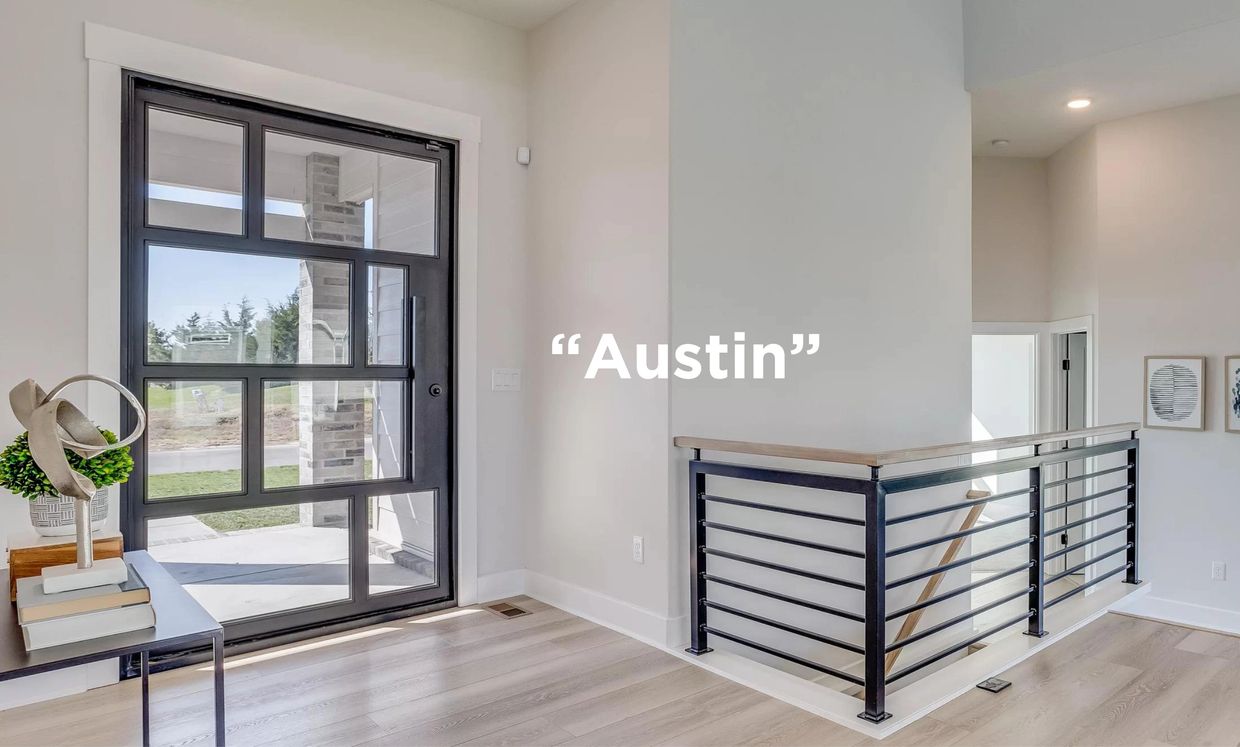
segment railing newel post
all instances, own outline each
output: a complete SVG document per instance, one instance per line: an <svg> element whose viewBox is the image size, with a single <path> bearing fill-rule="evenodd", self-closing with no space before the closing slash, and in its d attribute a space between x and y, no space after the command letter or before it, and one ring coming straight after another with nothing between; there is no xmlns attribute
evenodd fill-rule
<svg viewBox="0 0 1240 747"><path fill-rule="evenodd" d="M706 569L706 545L705 508L706 476L698 467L701 457L701 449L693 448L690 464L690 503L689 550L690 590L690 618L691 624L689 653L699 655L713 651L707 646Z"/></svg>
<svg viewBox="0 0 1240 747"><path fill-rule="evenodd" d="M1127 473L1128 487L1127 498L1130 505L1127 516L1128 526L1126 541L1129 545L1126 557L1128 566L1124 581L1130 584L1140 584L1138 560L1139 508L1138 504L1139 482L1139 442L1137 438L1137 433L1134 429L1131 433L1132 447L1126 452L1128 459L1128 468Z"/></svg>
<svg viewBox="0 0 1240 747"><path fill-rule="evenodd" d="M1042 464L1037 464L1029 470L1030 491L1029 496L1029 530L1032 540L1029 551L1030 561L1028 585L1029 589L1028 605L1030 614L1026 635L1041 638L1047 634L1044 628L1045 598L1044 570L1045 560L1045 551L1042 476ZM1041 456L1041 444L1034 445L1034 456Z"/></svg>
<svg viewBox="0 0 1240 747"><path fill-rule="evenodd" d="M871 465L865 497L865 548L864 681L865 709L858 717L873 723L879 723L891 717L885 710L886 673L885 669L886 649L886 576L885 572L886 550L886 491L879 477L880 467Z"/></svg>

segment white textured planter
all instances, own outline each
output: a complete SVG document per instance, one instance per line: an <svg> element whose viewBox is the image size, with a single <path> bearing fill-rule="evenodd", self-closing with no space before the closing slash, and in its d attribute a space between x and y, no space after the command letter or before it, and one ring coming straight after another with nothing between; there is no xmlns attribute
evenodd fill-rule
<svg viewBox="0 0 1240 747"><path fill-rule="evenodd" d="M73 536L76 530L74 498L58 495L43 495L29 502L29 508L32 525L40 536ZM103 488L98 490L91 504L91 516L92 532L102 529L109 513L108 488Z"/></svg>

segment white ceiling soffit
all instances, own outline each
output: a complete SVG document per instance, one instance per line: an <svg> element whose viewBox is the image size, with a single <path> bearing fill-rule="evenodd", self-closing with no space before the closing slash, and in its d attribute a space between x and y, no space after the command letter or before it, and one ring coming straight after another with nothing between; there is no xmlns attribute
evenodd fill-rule
<svg viewBox="0 0 1240 747"><path fill-rule="evenodd" d="M494 21L503 25L522 30L530 30L540 25L570 6L578 0L433 0L437 3L457 9L469 14Z"/></svg>
<svg viewBox="0 0 1240 747"><path fill-rule="evenodd" d="M979 155L1043 157L1051 154L1097 123L1233 94L1240 93L1240 18L1191 29L972 89L974 154ZM1091 98L1094 104L1085 110L1068 110L1064 104L1073 98ZM990 144L996 138L1010 141L1001 148Z"/></svg>

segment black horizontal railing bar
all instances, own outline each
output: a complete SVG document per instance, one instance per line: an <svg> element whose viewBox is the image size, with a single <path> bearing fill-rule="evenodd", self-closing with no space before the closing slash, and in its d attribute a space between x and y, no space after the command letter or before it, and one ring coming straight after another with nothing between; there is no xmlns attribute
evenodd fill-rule
<svg viewBox="0 0 1240 747"><path fill-rule="evenodd" d="M997 633L1010 626L1027 619L1035 614L1034 610L1029 610L1020 615L975 635L968 639L941 651L917 663L907 667L886 678L885 683L892 683L941 660L988 637Z"/></svg>
<svg viewBox="0 0 1240 747"><path fill-rule="evenodd" d="M1045 559L1049 560L1063 556L1082 548L1103 540L1109 537L1124 533L1133 527L1133 523L1129 522L1122 526L1085 540L1065 547L1052 553L1046 554Z"/></svg>
<svg viewBox="0 0 1240 747"><path fill-rule="evenodd" d="M900 547L885 553L888 558L937 545L949 541L979 533L1020 521L1027 521L1036 514L1032 512L1023 513L1001 520L992 522L966 530L959 531L944 535L928 540Z"/></svg>
<svg viewBox="0 0 1240 747"><path fill-rule="evenodd" d="M1136 448L1138 441L1133 438L1090 446L1076 447L1052 452L972 465L935 470L880 480L881 484L888 494L938 486L1005 474L1044 465L1079 459L1083 459Z"/></svg>
<svg viewBox="0 0 1240 747"><path fill-rule="evenodd" d="M1078 593L1080 593L1116 575L1125 571L1133 565L1131 562L1126 562L1118 567L1099 576L1086 583L1076 587L1046 602L1044 607L1049 608L1065 600Z"/></svg>
<svg viewBox="0 0 1240 747"><path fill-rule="evenodd" d="M1028 545L1038 540L1033 536L1029 536L1016 541L942 565L909 575L886 584L885 588L888 590L963 566L968 565L979 560Z"/></svg>
<svg viewBox="0 0 1240 747"><path fill-rule="evenodd" d="M712 548L707 547L702 550L707 554L770 569L804 577L823 582L857 590L864 591L865 587L863 584L775 563Z"/></svg>
<svg viewBox="0 0 1240 747"><path fill-rule="evenodd" d="M1075 482L1096 478L1119 472L1125 471L1134 466L1130 463L1122 466L1070 477L1045 483L1042 488L1045 490L1052 489Z"/></svg>
<svg viewBox="0 0 1240 747"><path fill-rule="evenodd" d="M702 575L705 580L727 586L773 599L857 622L864 622L864 617L858 614L782 594L764 589L723 577L707 573Z"/></svg>
<svg viewBox="0 0 1240 747"><path fill-rule="evenodd" d="M835 677L856 685L864 686L864 682L861 678L831 667L788 653L770 647L718 629L707 625L704 629L708 633L762 652Z"/></svg>
<svg viewBox="0 0 1240 747"><path fill-rule="evenodd" d="M995 574L986 578L952 590L906 607L886 615L885 620L891 621L959 595L976 589L1015 574L1027 571L1034 564L1033 560L1024 564Z"/></svg>
<svg viewBox="0 0 1240 747"><path fill-rule="evenodd" d="M759 531L711 521L703 520L702 524L705 528L763 539L856 558L864 558L864 552L842 547L813 542Z"/></svg>
<svg viewBox="0 0 1240 747"><path fill-rule="evenodd" d="M695 460L690 463L692 468L704 474L731 478L790 485L829 491L857 494L863 494L870 481L866 479L845 477L836 475L770 468L722 462Z"/></svg>
<svg viewBox="0 0 1240 747"><path fill-rule="evenodd" d="M1043 507L1043 515L1056 511L1064 509L1121 492L1126 491L1132 487L1132 482L1127 484L1069 501L1062 502L1051 506Z"/></svg>
<svg viewBox="0 0 1240 747"><path fill-rule="evenodd" d="M1131 501L1126 504L1104 512L1097 514L1066 524L1062 525L1051 530L1047 530L1043 533L1043 537L1050 537L1070 529L1120 513L1132 508L1134 504Z"/></svg>
<svg viewBox="0 0 1240 747"><path fill-rule="evenodd" d="M1134 543L1125 543L1103 554L1086 561L1046 578L1044 583L1048 585L1111 557L1132 547Z"/></svg>
<svg viewBox="0 0 1240 747"><path fill-rule="evenodd" d="M935 625L907 638L889 645L885 649L885 654L917 642L972 618L1020 598L1025 598L1034 587L1030 586L950 619Z"/></svg>
<svg viewBox="0 0 1240 747"><path fill-rule="evenodd" d="M708 494L703 496L704 501L729 505L733 505L767 511L858 526L864 526L864 520L844 516L784 507Z"/></svg>
<svg viewBox="0 0 1240 747"><path fill-rule="evenodd" d="M1020 489L946 505L923 511L890 518L885 522L888 526L929 517L945 513L966 509L977 505L1029 494L1034 491L1033 487Z"/></svg>
<svg viewBox="0 0 1240 747"><path fill-rule="evenodd" d="M787 632L858 654L864 654L864 649L860 646L827 636L743 610L708 600L705 603L707 607L746 619Z"/></svg>

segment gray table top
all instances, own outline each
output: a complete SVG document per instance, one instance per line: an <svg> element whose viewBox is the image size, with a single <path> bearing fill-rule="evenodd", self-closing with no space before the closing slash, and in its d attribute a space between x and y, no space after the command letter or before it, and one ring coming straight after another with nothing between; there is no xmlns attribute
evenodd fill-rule
<svg viewBox="0 0 1240 747"><path fill-rule="evenodd" d="M0 681L145 651L161 650L185 644L202 642L214 636L222 636L222 627L168 572L145 551L124 552L124 559L135 568L149 588L156 622L154 627L141 630L26 652L14 604L0 604Z"/></svg>

